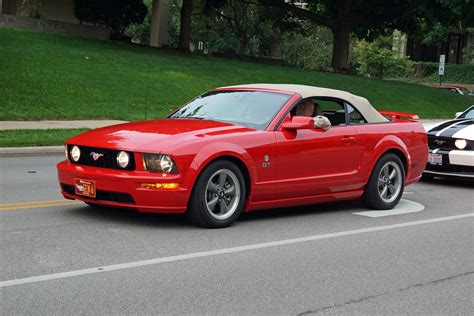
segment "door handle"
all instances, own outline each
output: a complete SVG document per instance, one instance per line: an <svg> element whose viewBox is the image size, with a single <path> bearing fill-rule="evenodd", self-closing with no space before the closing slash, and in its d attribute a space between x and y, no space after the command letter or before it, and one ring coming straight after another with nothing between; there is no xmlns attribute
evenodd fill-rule
<svg viewBox="0 0 474 316"><path fill-rule="evenodd" d="M356 139L355 137L346 135L347 136L344 136L341 140L342 142L348 144L353 143L357 140Z"/></svg>

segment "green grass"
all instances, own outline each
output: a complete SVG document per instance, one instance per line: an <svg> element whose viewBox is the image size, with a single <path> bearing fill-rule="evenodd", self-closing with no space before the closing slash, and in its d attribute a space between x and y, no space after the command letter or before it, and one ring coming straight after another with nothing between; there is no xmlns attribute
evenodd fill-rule
<svg viewBox="0 0 474 316"><path fill-rule="evenodd" d="M73 119L113 119L136 120L143 119L148 103L148 118L164 117L172 109L207 90L220 86L247 83L284 83L305 84L346 90L368 98L377 109L396 110L415 113L425 118L452 117L455 112L465 109L474 100L449 92L407 83L303 70L223 59L181 55L173 52L117 43L88 40L58 35L3 28L0 32L0 120Z"/></svg>
<svg viewBox="0 0 474 316"><path fill-rule="evenodd" d="M0 147L11 147L34 146L43 146L62 145L64 141L71 137L89 130L90 129L47 129L43 130L33 129L21 129L19 130L8 130L0 131Z"/></svg>

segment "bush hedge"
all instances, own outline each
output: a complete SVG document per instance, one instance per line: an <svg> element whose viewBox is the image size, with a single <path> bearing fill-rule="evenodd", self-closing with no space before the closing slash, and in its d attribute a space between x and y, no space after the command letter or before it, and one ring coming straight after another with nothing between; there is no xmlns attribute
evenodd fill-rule
<svg viewBox="0 0 474 316"><path fill-rule="evenodd" d="M442 79L443 82L451 83L455 83L474 84L474 64L461 65L455 64L445 64L445 73ZM439 80L438 70L439 64L437 63L419 62L413 63L413 75L414 79L416 79L431 82L438 82Z"/></svg>

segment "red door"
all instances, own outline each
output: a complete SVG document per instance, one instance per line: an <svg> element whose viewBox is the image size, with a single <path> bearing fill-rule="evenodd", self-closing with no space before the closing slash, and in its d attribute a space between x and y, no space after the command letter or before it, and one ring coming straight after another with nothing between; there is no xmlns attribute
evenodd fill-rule
<svg viewBox="0 0 474 316"><path fill-rule="evenodd" d="M362 158L363 148L360 143L354 127L347 125L345 126L335 126L326 131L314 129L292 131L284 130L276 131L277 153L277 198L281 199L320 195L350 190L351 177L356 176L359 164Z"/></svg>

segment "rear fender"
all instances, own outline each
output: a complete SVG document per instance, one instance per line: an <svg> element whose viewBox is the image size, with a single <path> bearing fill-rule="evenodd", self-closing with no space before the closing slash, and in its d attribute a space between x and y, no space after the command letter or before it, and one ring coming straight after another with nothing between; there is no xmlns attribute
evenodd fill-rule
<svg viewBox="0 0 474 316"><path fill-rule="evenodd" d="M373 149L371 157L368 162L368 165L370 169L368 173L370 175L378 160L386 153L391 150L396 150L402 153L405 158L406 162L405 171L405 178L408 179L410 178L411 166L412 161L410 156L409 151L405 143L399 138L393 135L387 135L379 141Z"/></svg>

